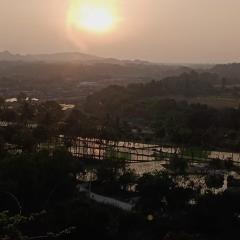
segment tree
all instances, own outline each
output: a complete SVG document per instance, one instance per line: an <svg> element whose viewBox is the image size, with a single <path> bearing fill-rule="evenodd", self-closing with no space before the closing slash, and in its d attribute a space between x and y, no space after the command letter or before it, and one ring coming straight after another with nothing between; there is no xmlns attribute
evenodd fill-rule
<svg viewBox="0 0 240 240"><path fill-rule="evenodd" d="M59 135L59 123L62 119L64 115L64 114L61 107L57 102L53 101L50 101L42 103L37 107L36 122L39 127L42 126L45 130L45 134L47 134L47 139L49 139L54 136L55 137L58 133Z"/></svg>
<svg viewBox="0 0 240 240"><path fill-rule="evenodd" d="M17 99L18 103L22 104L22 103L26 102L27 96L25 93L22 92L18 94L20 95L17 96Z"/></svg>
<svg viewBox="0 0 240 240"><path fill-rule="evenodd" d="M185 173L188 167L188 161L182 157L180 155L180 157L176 154L175 153L173 157L170 157L169 162L169 166L168 166L170 170L171 170L175 173Z"/></svg>
<svg viewBox="0 0 240 240"><path fill-rule="evenodd" d="M38 212L68 198L76 194L76 173L81 170L74 166L76 162L70 153L62 149L52 151L51 155L49 151L41 151L37 153L33 152L33 153L26 152L18 155L6 155L0 162L0 175L1 189L4 191L10 192L18 198L22 205L24 212ZM5 209L15 208L15 203L13 207L11 202L7 199L1 204L8 207Z"/></svg>
<svg viewBox="0 0 240 240"><path fill-rule="evenodd" d="M63 116L63 112L61 107L57 102L53 101L49 101L42 103L38 106L38 110L37 119L38 124L41 124L46 126L50 126L52 127L61 120Z"/></svg>
<svg viewBox="0 0 240 240"><path fill-rule="evenodd" d="M144 211L148 210L152 210L156 211L161 212L165 210L168 204L167 199L172 190L173 192L174 190L175 184L171 176L166 173L162 172L154 172L156 173L145 174L140 178L139 178L136 189L139 194L141 198L139 203L138 203L141 208L145 210Z"/></svg>
<svg viewBox="0 0 240 240"><path fill-rule="evenodd" d="M26 218L19 215L11 216L9 215L8 211L3 211L5 212L0 212L0 239L5 240L25 240L27 236L23 236L19 226L21 223L26 221Z"/></svg>
<svg viewBox="0 0 240 240"><path fill-rule="evenodd" d="M22 124L26 125L30 122L33 121L34 118L36 113L35 114L36 109L35 106L34 106L30 103L26 101L25 101L18 103L20 104L18 109L19 119L19 123Z"/></svg>
<svg viewBox="0 0 240 240"><path fill-rule="evenodd" d="M119 181L121 185L123 190L126 191L130 190L128 189L130 188L131 190L131 186L132 186L136 183L137 179L137 177L136 173L132 170L128 170L124 172L123 175L120 176Z"/></svg>
<svg viewBox="0 0 240 240"><path fill-rule="evenodd" d="M42 212L37 214L32 214L28 217L27 217L20 215L10 215L8 211L2 211L4 212L0 212L0 239L3 240L26 240L47 239L61 239L66 236L71 234L75 229L75 227L69 227L57 233L50 232L48 233L36 236L30 236L30 234L24 234L22 230L24 224L26 229L28 228L27 225L31 226L33 221L38 218L46 212Z"/></svg>
<svg viewBox="0 0 240 240"><path fill-rule="evenodd" d="M5 99L1 97L0 98L0 110L3 110L5 107Z"/></svg>
<svg viewBox="0 0 240 240"><path fill-rule="evenodd" d="M205 181L208 188L221 188L223 186L224 182L224 176L220 174L213 174L215 175L210 174L212 175L208 175L205 177Z"/></svg>
<svg viewBox="0 0 240 240"><path fill-rule="evenodd" d="M77 137L81 136L82 137L91 137L95 132L95 138L96 136L96 132L95 127L96 123L95 122L92 118L80 111L76 109L73 109L68 116L64 122L63 131L64 135L67 136L73 137Z"/></svg>

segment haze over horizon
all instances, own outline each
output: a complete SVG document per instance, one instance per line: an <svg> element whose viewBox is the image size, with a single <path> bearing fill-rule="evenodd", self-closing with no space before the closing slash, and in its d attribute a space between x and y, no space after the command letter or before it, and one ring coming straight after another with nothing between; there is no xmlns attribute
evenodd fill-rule
<svg viewBox="0 0 240 240"><path fill-rule="evenodd" d="M123 59L138 59L164 63L214 63L239 62L240 52L240 31L238 27L240 2L233 0L204 0L200 1L186 0L121 0L111 0L107 1L93 0L87 1L102 4L106 4L114 15L111 21L115 24L111 31L101 33L94 33L76 28L73 24L79 24L79 20L71 11L71 6L83 0L62 0L60 4L58 0L22 0L22 4L18 4L18 0L1 0L0 5L1 12L0 19L0 51L8 50L13 53L30 54L65 52L81 52L93 55ZM71 27L67 20L70 14L74 17ZM104 30L104 21L96 30ZM110 29L111 22L105 25ZM97 26L90 26L88 21L88 28ZM106 21L112 16L107 16Z"/></svg>

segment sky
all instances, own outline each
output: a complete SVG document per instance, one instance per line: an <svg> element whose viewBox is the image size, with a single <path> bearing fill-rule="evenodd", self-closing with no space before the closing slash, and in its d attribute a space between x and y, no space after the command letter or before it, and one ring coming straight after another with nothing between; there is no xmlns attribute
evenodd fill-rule
<svg viewBox="0 0 240 240"><path fill-rule="evenodd" d="M103 0L87 0L105 2L106 6L113 3L119 20L111 31L100 33L89 32L74 28L68 21L69 13L74 1L84 1L82 0L0 0L0 51L8 50L14 53L29 54L77 51L107 57L113 57L123 59L139 59L165 63L209 63L240 62L240 0Z"/></svg>

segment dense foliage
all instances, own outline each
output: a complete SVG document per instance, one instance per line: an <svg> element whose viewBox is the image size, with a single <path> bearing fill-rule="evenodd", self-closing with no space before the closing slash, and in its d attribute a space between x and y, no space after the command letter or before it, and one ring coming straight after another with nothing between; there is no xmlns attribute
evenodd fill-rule
<svg viewBox="0 0 240 240"><path fill-rule="evenodd" d="M6 240L45 239L89 239L102 238L108 240L116 239L157 240L191 240L234 239L239 233L240 222L239 191L240 182L236 177L240 168L230 160L225 162L218 160L204 163L204 173L199 171L201 163L190 164L183 156L171 156L163 165L163 170L139 175L130 168L124 155L120 160L114 157L114 149L109 149L101 163L90 159L76 159L69 150L72 142L67 142L58 149L52 142L53 138L62 134L69 137L73 141L80 136L115 140L128 139L160 142L164 144L176 144L183 147L184 155L189 155L187 147L238 149L240 142L238 134L240 130L240 110L231 108L225 109L217 109L201 104L192 104L186 101L179 101L169 98L169 94L188 97L192 94L200 96L206 94L218 94L220 90L209 84L214 75L198 74L193 72L179 77L173 77L160 82L132 85L125 87L114 86L89 96L85 104L69 111L63 111L58 103L53 101L37 102L27 100L24 94L19 94L17 103L9 104L0 98L0 238ZM133 211L127 212L110 205L99 203L91 199L88 191L80 192L79 185L85 185L94 192L109 197L133 204Z"/></svg>
<svg viewBox="0 0 240 240"><path fill-rule="evenodd" d="M187 99L178 99L177 96L190 96L192 95L199 96L215 94L221 94L219 89L214 88L211 84L215 75L203 74L198 74L193 72L189 74L184 74L178 77L174 77L157 82L153 82L146 84L129 85L128 87L112 86L88 97L85 104L85 112L94 116L98 120L100 125L104 125L104 122L108 122L107 126L114 126L115 134L123 138L131 137L146 141L160 142L164 144L170 144L198 146L206 148L238 149L240 142L238 135L240 128L240 112L239 108L214 108L205 104L193 103ZM128 134L130 129L132 134Z"/></svg>

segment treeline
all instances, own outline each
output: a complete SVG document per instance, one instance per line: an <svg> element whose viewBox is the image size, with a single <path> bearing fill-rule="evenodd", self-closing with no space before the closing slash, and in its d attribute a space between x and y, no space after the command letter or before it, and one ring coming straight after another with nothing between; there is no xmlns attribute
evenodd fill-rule
<svg viewBox="0 0 240 240"><path fill-rule="evenodd" d="M37 62L33 63L15 62L0 62L0 86L4 88L11 87L10 90L18 87L22 87L22 91L25 89L45 87L46 83L52 87L61 87L62 85L73 84L76 86L81 82L90 82L88 81L101 82L102 80L117 79L123 79L123 83L135 79L146 79L144 80L153 79L161 79L173 75L178 75L186 71L190 71L187 68L175 66L171 66L148 64L135 64L131 63L125 64L103 63L88 64L78 63L51 63Z"/></svg>
<svg viewBox="0 0 240 240"><path fill-rule="evenodd" d="M230 64L222 64L217 65L210 70L210 71L219 75L220 77L228 79L228 83L231 84L239 84L240 82L240 64L238 63L234 63Z"/></svg>
<svg viewBox="0 0 240 240"><path fill-rule="evenodd" d="M2 99L0 106L1 131L0 172L0 239L15 240L46 239L95 239L100 236L107 240L119 239L154 240L209 240L213 238L223 240L227 238L234 239L238 234L240 225L239 216L239 193L235 191L240 185L239 180L232 177L230 173L239 171L239 167L216 160L206 165L206 173L192 179L194 170L186 160L173 156L160 172L155 172L139 176L129 165L124 158L119 160L109 157L99 162L87 159L76 159L67 149L68 145L53 149L50 143L47 148L37 148L38 143L46 143L53 137L60 134L75 137L99 137L111 139L132 138L133 118L141 126L149 126L157 130L156 133L162 134L161 126L165 126L168 131L166 137L175 136L176 132L188 133L181 124L193 130L198 129L194 135L198 141L203 137L197 132L208 127L220 126L223 130L224 123L229 128L231 123L234 118L234 128L238 128L239 110L229 109L223 112L200 105L193 106L185 103L177 103L172 100L153 100L145 102L137 101L132 103L145 104L145 110L138 106L139 112L134 111L136 105L132 105L132 110L128 112L128 119L124 119L124 115L120 116L115 115L124 105L115 105L115 111L109 112L103 112L103 115L81 111L77 109L67 112L63 111L57 102L34 102L27 100L25 95L19 95L17 104L9 105ZM79 184L83 184L94 192L134 204L134 211L126 212L107 205L99 204L89 198L89 194L79 192ZM222 172L228 174L226 188L225 178ZM141 137L141 131L136 137ZM89 182L89 175L93 176ZM174 139L172 141L182 141ZM215 193L220 190L220 194Z"/></svg>
<svg viewBox="0 0 240 240"><path fill-rule="evenodd" d="M193 72L188 74L184 74L178 77L174 77L155 82L155 81L145 84L134 84L127 87L113 86L107 88L88 97L84 106L84 111L89 114L96 117L100 122L109 119L114 123L118 122L121 130L123 124L128 129L132 129L135 133L132 137L145 140L166 143L201 146L207 148L219 148L233 150L239 149L240 140L238 136L240 128L240 109L226 108L217 109L201 104L196 104L186 101L188 97L199 96L207 96L217 94L221 91L213 86L212 82L217 79L215 75L204 73L200 74ZM178 100L177 96L186 96L185 100ZM144 132L149 133L144 137Z"/></svg>
<svg viewBox="0 0 240 240"><path fill-rule="evenodd" d="M0 105L1 137L1 142L6 142L22 148L35 149L38 144L58 135L63 135L71 137L89 137L116 140L123 140L159 143L165 145L191 146L205 148L210 150L214 149L234 151L238 151L240 144L239 131L240 133L240 109L229 108L221 109L216 109L206 105L189 103L186 101L177 101L170 98L156 96L158 83L153 82L145 85L131 86L127 87L113 86L103 90L88 97L84 105L79 105L74 109L67 111L63 111L61 106L55 101L42 102L26 101L26 96L20 96L19 101L11 106L2 99Z"/></svg>
<svg viewBox="0 0 240 240"><path fill-rule="evenodd" d="M207 149L217 149L238 151L240 144L239 132L240 130L240 109L216 109L200 104L190 104L185 101L178 102L171 99L155 100L151 100L140 102L135 102L126 104L124 103L114 105L114 100L109 102L110 106L106 105L102 105L94 110L97 117L102 116L103 119L109 119L109 122L115 123L115 131L121 131L123 125L126 125L126 138L128 136L127 132L130 128L132 131L132 138L139 141L146 141L165 144L183 145L187 147L191 146L200 147ZM99 107L107 107L101 111Z"/></svg>
<svg viewBox="0 0 240 240"><path fill-rule="evenodd" d="M86 108L91 108L91 104L99 103L99 105L103 104L103 105L111 99L112 102L117 101L125 103L127 101L142 101L148 98L161 98L183 96L190 97L203 96L207 96L212 95L217 93L217 89L213 87L214 82L218 81L217 75L208 73L199 73L192 71L192 72L183 74L179 76L166 78L160 81L152 81L148 83L142 84L131 84L126 87L115 86L111 86L93 94L89 96L86 100ZM112 98L116 95L115 99Z"/></svg>

